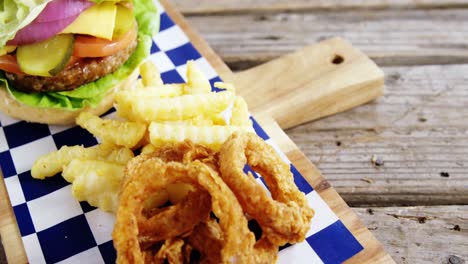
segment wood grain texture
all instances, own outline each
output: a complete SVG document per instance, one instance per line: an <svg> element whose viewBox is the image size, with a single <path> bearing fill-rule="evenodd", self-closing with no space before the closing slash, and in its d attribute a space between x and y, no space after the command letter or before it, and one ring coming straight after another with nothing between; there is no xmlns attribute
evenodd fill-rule
<svg viewBox="0 0 468 264"><path fill-rule="evenodd" d="M352 47L350 43L340 38L334 38L301 49L293 53L281 57L277 59L245 71L236 73L234 82L238 92L247 102L252 113L270 116L284 129L326 116L347 110L370 101L382 95L383 91L384 76L381 69L363 53Z"/></svg>
<svg viewBox="0 0 468 264"><path fill-rule="evenodd" d="M458 9L412 10L361 10L318 12L283 12L271 13L257 12L246 14L224 14L205 16L192 16L188 17L189 22L198 29L202 36L230 67L234 70L246 69L303 47L332 37L339 36L349 41L357 48L361 50L380 65L410 65L433 64L468 63L468 9Z"/></svg>
<svg viewBox="0 0 468 264"><path fill-rule="evenodd" d="M468 204L468 89L466 89L468 65L453 65L449 66L393 67L383 68L386 75L386 86L384 96L371 103L337 115L300 126L286 132L297 143L311 161L315 163L329 181L348 203L354 206L375 205L407 205ZM379 167L372 164L371 159L373 155L380 157L385 164Z"/></svg>
<svg viewBox="0 0 468 264"><path fill-rule="evenodd" d="M234 0L220 0L216 1L204 0L193 1L175 0L174 2L179 10L186 15L197 15L223 13L248 13L262 11L301 11L334 10L357 9L401 9L416 8L420 9L435 8L451 8L468 6L468 1L464 0L452 0L448 1L440 0L374 0L343 0L345 1L335 0L330 1L324 0L316 0L312 1L308 0L264 0L260 1L244 0L232 1Z"/></svg>
<svg viewBox="0 0 468 264"><path fill-rule="evenodd" d="M360 242L364 248L360 253L347 261L347 263L394 263L392 259L383 249L381 245L340 197L326 182L314 166L286 135L273 119L266 119L268 115L262 115L268 122L263 125L272 139L281 142L281 147L288 149L287 155L296 165L299 171L309 180L332 209ZM224 80L229 80L234 77L229 70L201 38L197 36L196 32L191 29L182 16L175 11L170 4L165 1L161 1L168 13L177 24L181 25L181 27L194 42L194 44L203 56L208 60L221 76ZM21 238L16 229L16 233L12 232L8 232L8 230L14 230L15 224L15 219L11 212L11 206L7 203L3 203L5 210L0 211L0 219L6 219L4 224L0 226L0 234L5 242L5 249L10 263L23 263L26 256L23 251L18 248L21 242ZM7 197L3 184L0 189L0 197Z"/></svg>
<svg viewBox="0 0 468 264"><path fill-rule="evenodd" d="M160 3L163 5L166 12L177 24L184 32L188 37L193 45L211 65L216 70L218 74L224 76L225 81L232 81L233 77L232 73L230 69L201 36L196 30L196 29L189 25L188 22L180 12L178 12L174 5L169 1L164 0L160 0Z"/></svg>
<svg viewBox="0 0 468 264"><path fill-rule="evenodd" d="M28 263L21 237L17 224L6 189L2 173L0 170L0 237L2 244L7 249L6 252L1 252L0 255L5 255L2 257L0 257L0 263L2 263L2 258L10 263L16 263L20 264L24 263Z"/></svg>
<svg viewBox="0 0 468 264"><path fill-rule="evenodd" d="M456 256L468 263L468 206L420 206L416 207L395 207L373 208L352 208L372 232L383 244L385 248L393 257L397 263L407 264L416 263L448 263L449 256Z"/></svg>
<svg viewBox="0 0 468 264"><path fill-rule="evenodd" d="M363 224L357 216L347 205L339 195L322 176L320 172L306 157L273 119L267 115L260 115L255 118L267 134L272 138L275 143L286 155L304 177L313 187L327 204L342 221L347 228L349 229L364 248L361 252L349 259L344 263L394 263L393 259L385 252L381 244L375 238L372 234Z"/></svg>

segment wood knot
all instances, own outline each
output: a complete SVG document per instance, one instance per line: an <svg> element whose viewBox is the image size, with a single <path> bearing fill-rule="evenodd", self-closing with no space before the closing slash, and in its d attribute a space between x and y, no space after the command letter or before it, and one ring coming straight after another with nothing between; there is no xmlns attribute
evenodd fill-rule
<svg viewBox="0 0 468 264"><path fill-rule="evenodd" d="M443 177L448 178L450 176L448 172L440 172L440 176Z"/></svg>
<svg viewBox="0 0 468 264"><path fill-rule="evenodd" d="M393 73L395 74L390 74L386 76L386 83L390 84L388 85L392 85L394 84L399 80L401 79L401 75L398 73Z"/></svg>
<svg viewBox="0 0 468 264"><path fill-rule="evenodd" d="M258 16L254 18L254 21L264 21L268 20L268 17L265 15L260 15L262 16Z"/></svg>
<svg viewBox="0 0 468 264"><path fill-rule="evenodd" d="M427 122L427 118L423 117L419 117L418 120L418 121L422 123Z"/></svg>
<svg viewBox="0 0 468 264"><path fill-rule="evenodd" d="M376 155L372 155L371 160L372 165L374 165L376 167L380 167L384 165L384 161L383 161L382 157Z"/></svg>
<svg viewBox="0 0 468 264"><path fill-rule="evenodd" d="M271 40L273 41L280 40L281 38L280 36L268 35L270 36L266 36L261 39L267 40Z"/></svg>
<svg viewBox="0 0 468 264"><path fill-rule="evenodd" d="M329 181L323 180L316 186L315 190L318 192L325 190L331 187L329 183L327 182Z"/></svg>
<svg viewBox="0 0 468 264"><path fill-rule="evenodd" d="M465 262L464 260L459 257L454 255L450 255L448 258L448 263L451 264L464 264Z"/></svg>
<svg viewBox="0 0 468 264"><path fill-rule="evenodd" d="M341 55L335 54L334 57L333 57L331 62L334 64L339 65L337 64L342 64L344 62L344 58Z"/></svg>

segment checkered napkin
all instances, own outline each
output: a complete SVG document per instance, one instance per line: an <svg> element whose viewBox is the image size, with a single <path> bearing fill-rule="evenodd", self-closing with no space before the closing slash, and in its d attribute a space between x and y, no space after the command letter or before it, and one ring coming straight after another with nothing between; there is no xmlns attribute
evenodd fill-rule
<svg viewBox="0 0 468 264"><path fill-rule="evenodd" d="M52 126L28 123L12 119L0 112L0 164L9 196L19 227L26 253L30 263L114 263L116 257L111 238L111 234L115 220L114 215L104 212L91 206L85 202L78 202L71 196L71 185L61 177L52 177L45 180L36 180L31 177L30 169L35 159L41 155L58 149L64 145L79 145L90 146L97 144L96 139L86 131L78 127ZM316 211L305 242L281 247L279 255L279 263L341 263L364 249L343 224L256 122L252 119L257 133L277 150L285 161L289 164L296 184L302 192L306 193L310 206ZM154 38L150 59L155 62L165 83L185 82L186 60L195 60L197 65L213 83L221 80L205 58L200 55L183 32L164 11L163 7L157 2L161 18L161 30ZM259 183L264 185L263 179L253 172ZM111 110L107 115L113 115Z"/></svg>

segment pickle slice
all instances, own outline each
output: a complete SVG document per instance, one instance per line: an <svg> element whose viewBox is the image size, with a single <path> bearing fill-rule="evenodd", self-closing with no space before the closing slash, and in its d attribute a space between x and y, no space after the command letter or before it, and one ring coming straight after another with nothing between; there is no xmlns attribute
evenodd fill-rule
<svg viewBox="0 0 468 264"><path fill-rule="evenodd" d="M19 66L22 71L30 75L41 76L52 76L60 72L67 64L73 52L74 38L72 34L61 34L41 42L28 45L19 46L16 53Z"/></svg>

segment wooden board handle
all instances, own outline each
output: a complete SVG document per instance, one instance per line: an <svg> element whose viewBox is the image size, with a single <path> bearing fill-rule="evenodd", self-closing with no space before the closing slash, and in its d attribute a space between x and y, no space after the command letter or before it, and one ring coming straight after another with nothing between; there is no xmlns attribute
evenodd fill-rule
<svg viewBox="0 0 468 264"><path fill-rule="evenodd" d="M309 121L344 111L372 100L383 94L384 75L382 70L364 54L355 48L348 42L340 38L333 38L305 48L264 64L242 72L236 73L234 77L234 82L240 95L246 99L252 114L270 116L284 129L292 127Z"/></svg>

